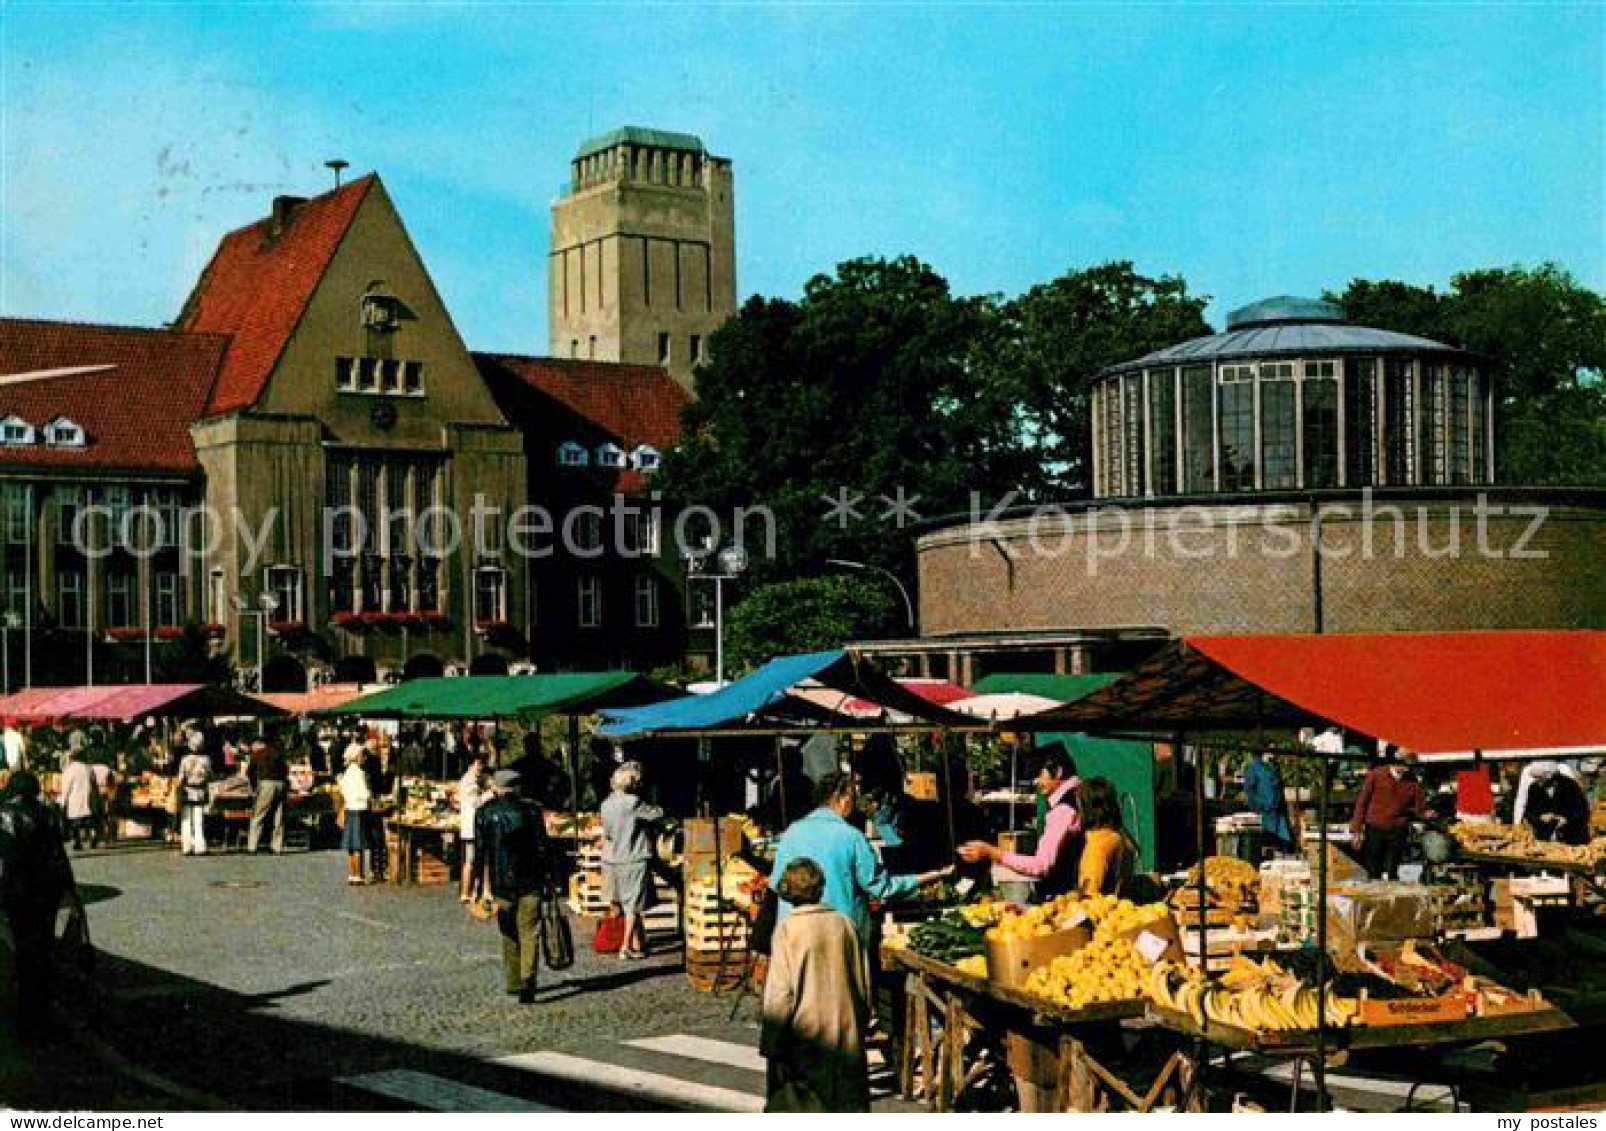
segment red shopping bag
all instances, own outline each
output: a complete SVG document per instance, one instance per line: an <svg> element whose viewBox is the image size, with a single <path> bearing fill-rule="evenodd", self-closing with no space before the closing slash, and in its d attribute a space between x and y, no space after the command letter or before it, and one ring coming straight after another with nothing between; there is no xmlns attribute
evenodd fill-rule
<svg viewBox="0 0 1606 1131"><path fill-rule="evenodd" d="M600 954L616 954L623 948L625 929L625 917L621 914L611 914L602 918L598 923L593 939L593 950Z"/></svg>

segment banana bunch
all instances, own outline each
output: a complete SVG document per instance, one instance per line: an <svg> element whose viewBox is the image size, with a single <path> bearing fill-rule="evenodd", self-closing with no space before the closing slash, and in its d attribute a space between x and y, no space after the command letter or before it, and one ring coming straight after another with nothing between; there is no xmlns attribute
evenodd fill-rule
<svg viewBox="0 0 1606 1131"><path fill-rule="evenodd" d="M1128 940L1114 937L1096 939L1072 954L1057 957L1030 973L1024 988L1026 992L1079 1010L1093 1003L1134 1000L1144 996L1145 961Z"/></svg>
<svg viewBox="0 0 1606 1131"><path fill-rule="evenodd" d="M1198 1027L1210 1022L1263 1032L1311 1030L1318 1025L1317 990L1286 973L1270 960L1260 963L1238 957L1221 979L1209 980L1198 970L1167 962L1155 964L1144 979L1144 991L1158 1006L1189 1016ZM1328 995L1326 999L1326 1024L1340 1029L1353 1023L1359 1008L1355 1000Z"/></svg>
<svg viewBox="0 0 1606 1131"><path fill-rule="evenodd" d="M975 955L960 959L954 964L957 970L965 974L985 979L988 975L987 961L985 955Z"/></svg>

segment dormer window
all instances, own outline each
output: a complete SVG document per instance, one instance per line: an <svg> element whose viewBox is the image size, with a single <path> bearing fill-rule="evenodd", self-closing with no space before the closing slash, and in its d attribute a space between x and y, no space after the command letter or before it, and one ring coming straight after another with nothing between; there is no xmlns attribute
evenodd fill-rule
<svg viewBox="0 0 1606 1131"><path fill-rule="evenodd" d="M0 442L9 445L28 445L36 442L35 429L19 417L12 415L0 421Z"/></svg>
<svg viewBox="0 0 1606 1131"><path fill-rule="evenodd" d="M559 446L557 453L557 462L560 467L581 468L589 465L589 453L585 447L575 441L567 441Z"/></svg>
<svg viewBox="0 0 1606 1131"><path fill-rule="evenodd" d="M596 462L599 467L616 470L625 468L628 464L628 457L624 450L617 445L610 442L606 442L596 447Z"/></svg>
<svg viewBox="0 0 1606 1131"><path fill-rule="evenodd" d="M85 433L82 427L66 417L58 417L45 427L45 442L51 446L72 447L83 447L86 442Z"/></svg>
<svg viewBox="0 0 1606 1131"><path fill-rule="evenodd" d="M637 446L631 454L631 464L636 470L644 472L654 472L658 470L662 459L661 453L655 448L650 445L643 444Z"/></svg>

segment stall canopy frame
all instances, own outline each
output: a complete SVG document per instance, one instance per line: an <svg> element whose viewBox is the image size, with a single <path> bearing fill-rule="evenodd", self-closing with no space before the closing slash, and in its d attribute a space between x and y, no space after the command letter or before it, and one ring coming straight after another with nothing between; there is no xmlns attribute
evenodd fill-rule
<svg viewBox="0 0 1606 1131"><path fill-rule="evenodd" d="M987 731L988 724L949 710L905 688L883 672L868 655L849 650L837 649L776 658L748 675L706 695L689 696L639 708L601 711L605 721L597 732L608 739L633 740L654 737L713 737L820 733L826 731L914 733L935 729ZM838 725L829 718L817 725L765 725L763 713L793 699L789 690L810 680L823 687L878 704L916 719L909 725L871 725L850 719Z"/></svg>
<svg viewBox="0 0 1606 1131"><path fill-rule="evenodd" d="M206 684L188 683L184 684L141 684L52 687L33 687L0 699L0 719L10 723L42 724L73 721L130 722L149 717L161 718L280 717L287 712L265 701L229 689Z"/></svg>
<svg viewBox="0 0 1606 1131"><path fill-rule="evenodd" d="M310 713L315 716L410 720L488 720L516 718L531 721L556 714L579 715L595 713L603 709L643 704L666 698L670 693L660 685L632 672L594 672L499 676L434 677L414 680Z"/></svg>
<svg viewBox="0 0 1606 1131"><path fill-rule="evenodd" d="M1187 637L1174 642L1120 679L1076 702L1008 723L1008 730L1084 730L1108 734L1168 735L1298 729L1332 724L1415 751L1426 760L1558 757L1606 750L1606 631L1479 631L1447 633Z"/></svg>

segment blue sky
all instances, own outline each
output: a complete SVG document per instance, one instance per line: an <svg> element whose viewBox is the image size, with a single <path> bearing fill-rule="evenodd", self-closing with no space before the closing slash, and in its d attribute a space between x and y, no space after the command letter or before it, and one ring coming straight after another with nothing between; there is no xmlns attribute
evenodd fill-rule
<svg viewBox="0 0 1606 1131"><path fill-rule="evenodd" d="M1313 294L1359 275L1441 284L1458 268L1556 260L1597 290L1606 286L1606 6L1580 5L814 5L36 4L0 3L3 60L0 309L9 314L153 325L172 318L222 232L262 216L272 194L322 191L331 155L382 174L466 339L474 348L544 351L548 207L582 138L626 122L694 132L736 164L739 292L795 297L808 277L855 255L915 253L965 293L1016 293L1073 267L1127 257L1148 273L1179 273L1214 301L1211 316L1269 293Z"/></svg>

